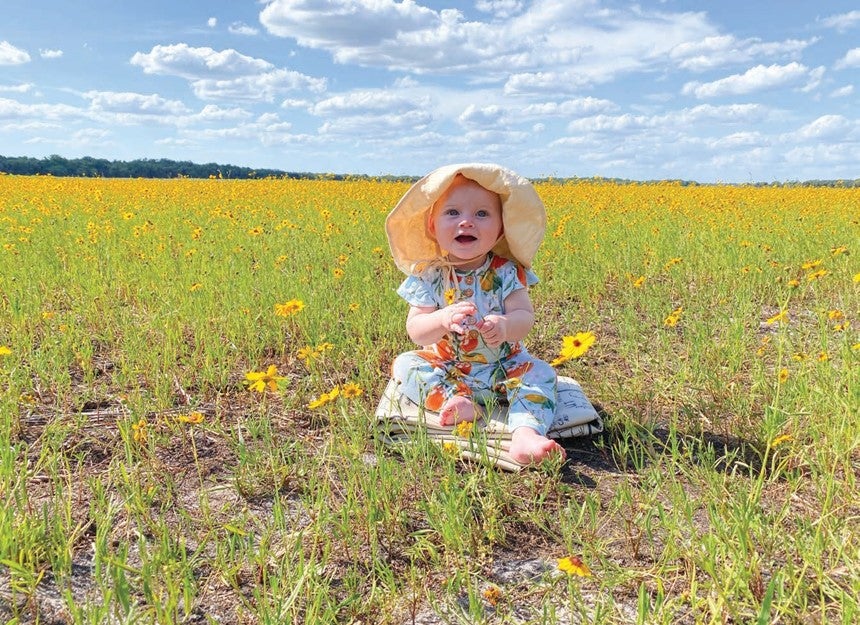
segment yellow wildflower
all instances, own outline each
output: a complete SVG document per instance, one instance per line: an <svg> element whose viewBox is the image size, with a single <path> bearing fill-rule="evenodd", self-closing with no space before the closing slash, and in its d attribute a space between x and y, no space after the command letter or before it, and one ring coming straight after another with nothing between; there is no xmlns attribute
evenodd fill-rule
<svg viewBox="0 0 860 625"><path fill-rule="evenodd" d="M8 346L4 345L0 345L0 356L7 356L12 354L12 351Z"/></svg>
<svg viewBox="0 0 860 625"><path fill-rule="evenodd" d="M807 270L815 268L821 265L822 261L819 259L812 261L807 261L802 264L802 268L803 270Z"/></svg>
<svg viewBox="0 0 860 625"><path fill-rule="evenodd" d="M364 391L357 385L353 383L349 383L344 385L341 391L344 398L349 399L360 396Z"/></svg>
<svg viewBox="0 0 860 625"><path fill-rule="evenodd" d="M563 337L563 345L561 350L559 356L550 363L553 367L569 360L579 358L585 354L596 341L596 337L593 332L580 332L573 336L567 336Z"/></svg>
<svg viewBox="0 0 860 625"><path fill-rule="evenodd" d="M304 302L298 299L293 299L280 304L275 304L275 314L284 317L288 317L301 311L305 306Z"/></svg>
<svg viewBox="0 0 860 625"><path fill-rule="evenodd" d="M770 443L769 448L775 448L778 446L791 441L795 438L789 434L784 434L779 436L778 436Z"/></svg>
<svg viewBox="0 0 860 625"><path fill-rule="evenodd" d="M779 322L780 323L785 323L789 322L787 310L783 310L775 315L767 319L766 322L769 325Z"/></svg>
<svg viewBox="0 0 860 625"><path fill-rule="evenodd" d="M574 575L582 577L588 577L592 575L592 572L579 556L569 556L558 560L558 569L570 575Z"/></svg>
<svg viewBox="0 0 860 625"><path fill-rule="evenodd" d="M148 433L147 432L147 422L145 418L141 418L138 422L132 424L133 438L134 441L141 444L146 442Z"/></svg>
<svg viewBox="0 0 860 625"><path fill-rule="evenodd" d="M474 423L470 421L462 421L454 427L453 432L458 436L462 438L469 438L473 430Z"/></svg>
<svg viewBox="0 0 860 625"><path fill-rule="evenodd" d="M483 597L491 606L495 607L498 603L502 597L502 592L497 586L491 585L481 593Z"/></svg>
<svg viewBox="0 0 860 625"><path fill-rule="evenodd" d="M789 376L789 372L787 368L782 368L779 373L778 375L778 379L780 383L784 383L788 378Z"/></svg>
<svg viewBox="0 0 860 625"><path fill-rule="evenodd" d="M336 279L341 279L344 275L344 270L339 267L335 267L337 268L334 268L332 273Z"/></svg>
<svg viewBox="0 0 860 625"><path fill-rule="evenodd" d="M198 424L203 422L205 416L200 412L194 411L187 414L181 414L176 417L179 422L191 424Z"/></svg>
<svg viewBox="0 0 860 625"><path fill-rule="evenodd" d="M460 451L460 447L455 443L450 441L445 441L442 445L443 452L450 455L455 455L453 456L459 455Z"/></svg>
<svg viewBox="0 0 860 625"><path fill-rule="evenodd" d="M267 389L273 391L277 391L280 383L287 379L277 375L277 367L271 364L265 372L248 372L245 377L248 390L255 391L262 393Z"/></svg>
<svg viewBox="0 0 860 625"><path fill-rule="evenodd" d="M664 319L664 326L669 327L675 327L680 319L683 312L683 307L678 307Z"/></svg>
<svg viewBox="0 0 860 625"><path fill-rule="evenodd" d="M633 281L632 286L635 288L641 288L646 280L645 276L640 276Z"/></svg>
<svg viewBox="0 0 860 625"><path fill-rule="evenodd" d="M837 309L833 309L828 312L828 319L836 321L843 319L844 315L841 311Z"/></svg>
<svg viewBox="0 0 860 625"><path fill-rule="evenodd" d="M444 293L444 297L447 305L452 305L455 301L456 293L454 288L447 288Z"/></svg>
<svg viewBox="0 0 860 625"><path fill-rule="evenodd" d="M812 273L807 276L807 281L812 281L821 278L829 273L827 270L822 269Z"/></svg>
<svg viewBox="0 0 860 625"><path fill-rule="evenodd" d="M818 355L818 361L820 362L824 362L828 360L829 360L829 356L827 352L823 351L820 351Z"/></svg>
<svg viewBox="0 0 860 625"><path fill-rule="evenodd" d="M340 394L340 388L336 386L332 390L327 393L322 393L320 396L313 400L308 404L308 408L315 409L323 406L335 400Z"/></svg>

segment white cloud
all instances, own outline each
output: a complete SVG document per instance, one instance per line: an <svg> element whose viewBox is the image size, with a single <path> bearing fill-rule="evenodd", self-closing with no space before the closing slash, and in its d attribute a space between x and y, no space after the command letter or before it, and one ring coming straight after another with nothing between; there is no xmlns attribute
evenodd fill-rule
<svg viewBox="0 0 860 625"><path fill-rule="evenodd" d="M846 97L852 95L854 91L853 85L847 85L840 88L836 89L830 93L830 97L835 98Z"/></svg>
<svg viewBox="0 0 860 625"><path fill-rule="evenodd" d="M477 79L502 80L512 72L522 74L509 80L506 93L520 93L544 89L548 82L555 88L605 82L619 73L654 66L679 44L715 34L702 13L648 13L640 9L604 11L593 0L535 0L519 13L504 20L467 20L459 10L436 11L414 2L387 0L273 0L261 12L260 21L271 34L295 39L300 45L328 51L336 62L386 68L414 73L466 73ZM481 4L484 9L514 10L518 3L488 2Z"/></svg>
<svg viewBox="0 0 860 625"><path fill-rule="evenodd" d="M192 81L191 85L196 97L205 100L228 99L248 101L261 101L272 102L279 96L285 93L297 90L309 90L315 92L324 91L326 83L325 79L316 79L292 70L279 69L260 74L246 76L225 80L200 80Z"/></svg>
<svg viewBox="0 0 860 625"><path fill-rule="evenodd" d="M278 96L287 92L305 89L316 92L324 91L326 84L325 79L314 78L295 71L277 68L265 60L244 55L232 49L217 51L207 47L191 47L184 43L171 45L157 45L148 53L135 53L130 62L142 68L145 73L178 76L189 80L196 96L206 101L219 98L252 101L272 101Z"/></svg>
<svg viewBox="0 0 860 625"><path fill-rule="evenodd" d="M31 91L35 86L31 83L22 83L17 85L11 86L0 85L0 92L25 93Z"/></svg>
<svg viewBox="0 0 860 625"><path fill-rule="evenodd" d="M249 36L258 35L259 30L242 22L234 22L228 27L228 31L232 34L236 34L240 35Z"/></svg>
<svg viewBox="0 0 860 625"><path fill-rule="evenodd" d="M274 69L272 64L264 60L246 56L232 49L217 51L208 47L193 47L182 43L171 45L155 45L149 53L136 52L130 60L131 64L141 67L145 73L177 76L191 80L200 79L224 79L240 77L250 74L261 74Z"/></svg>
<svg viewBox="0 0 860 625"><path fill-rule="evenodd" d="M213 28L217 26L218 21L216 17L212 17L208 18L207 23L208 27Z"/></svg>
<svg viewBox="0 0 860 625"><path fill-rule="evenodd" d="M379 90L359 90L344 94L332 96L318 102L311 107L311 112L315 115L328 116L348 114L379 113L393 113L397 114L428 106L426 99L422 102L418 102L395 93Z"/></svg>
<svg viewBox="0 0 860 625"><path fill-rule="evenodd" d="M502 108L497 105L491 105L480 107L473 104L467 107L461 114L458 119L460 124L467 127L480 127L498 125L503 121L505 112Z"/></svg>
<svg viewBox="0 0 860 625"><path fill-rule="evenodd" d="M85 118L88 114L84 109L64 104L23 104L15 100L0 98L0 120L5 119L15 120L24 119L33 119L41 122L50 121L64 121L64 120Z"/></svg>
<svg viewBox="0 0 860 625"><path fill-rule="evenodd" d="M18 65L26 63L30 61L31 57L26 51L16 47L7 41L0 41L0 66L5 65Z"/></svg>
<svg viewBox="0 0 860 625"><path fill-rule="evenodd" d="M427 111L414 110L402 114L384 115L363 115L339 117L326 122L318 129L321 134L359 136L378 138L381 134L424 131L433 120L433 116Z"/></svg>
<svg viewBox="0 0 860 625"><path fill-rule="evenodd" d="M844 32L860 24L860 10L854 10L847 13L834 15L821 19L820 22L824 27L833 28L840 32Z"/></svg>
<svg viewBox="0 0 860 625"><path fill-rule="evenodd" d="M857 122L850 121L841 115L824 115L800 128L790 136L801 142L815 141L845 137L857 128Z"/></svg>
<svg viewBox="0 0 860 625"><path fill-rule="evenodd" d="M527 105L516 114L526 117L538 117L542 118L553 117L578 117L610 111L619 108L614 103L608 100L590 97L585 97L566 100L558 103L554 102Z"/></svg>
<svg viewBox="0 0 860 625"><path fill-rule="evenodd" d="M740 40L731 35L716 35L699 40L686 41L676 46L668 54L681 68L699 72L726 65L747 63L762 58L773 58L796 59L804 49L818 41L814 38L809 40L798 40L792 39L780 42L764 42L756 38Z"/></svg>
<svg viewBox="0 0 860 625"><path fill-rule="evenodd" d="M834 66L835 69L847 69L860 67L860 48L853 48L846 53L846 55L837 61Z"/></svg>
<svg viewBox="0 0 860 625"><path fill-rule="evenodd" d="M523 8L523 2L516 0L477 0L475 4L475 8L480 11L492 14L498 18L508 18L521 12Z"/></svg>
<svg viewBox="0 0 860 625"><path fill-rule="evenodd" d="M741 74L736 74L708 83L690 82L685 84L682 89L682 94L691 95L701 99L706 98L739 95L747 94L785 86L798 82L809 75L809 71L807 67L796 62L785 65L756 66Z"/></svg>
<svg viewBox="0 0 860 625"><path fill-rule="evenodd" d="M59 58L63 56L63 51L58 49L40 49L40 56L45 59L50 59Z"/></svg>
<svg viewBox="0 0 860 625"><path fill-rule="evenodd" d="M82 95L90 101L92 109L100 112L139 115L183 115L191 112L182 102L175 100L167 100L155 94L148 95L129 92L111 92L89 91Z"/></svg>

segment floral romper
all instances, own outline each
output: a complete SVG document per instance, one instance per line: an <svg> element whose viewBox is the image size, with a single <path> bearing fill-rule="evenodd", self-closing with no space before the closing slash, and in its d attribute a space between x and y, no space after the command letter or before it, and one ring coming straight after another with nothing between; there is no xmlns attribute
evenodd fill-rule
<svg viewBox="0 0 860 625"><path fill-rule="evenodd" d="M438 411L447 399L455 395L470 397L481 404L496 402L509 404L508 425L511 431L525 425L545 435L553 422L556 402L557 375L548 363L530 356L521 341L511 343L505 342L495 348L487 346L480 334L474 327L464 335L449 333L435 344L399 355L392 365L393 378L399 383L399 389L407 398L431 411ZM538 283L538 277L534 273L507 259L490 253L481 267L469 271L455 270L457 286L446 284L446 268L429 268L421 276L409 276L396 291L411 306L441 308L456 301L471 301L477 308L477 320L489 314L504 314L504 299L515 291Z"/></svg>

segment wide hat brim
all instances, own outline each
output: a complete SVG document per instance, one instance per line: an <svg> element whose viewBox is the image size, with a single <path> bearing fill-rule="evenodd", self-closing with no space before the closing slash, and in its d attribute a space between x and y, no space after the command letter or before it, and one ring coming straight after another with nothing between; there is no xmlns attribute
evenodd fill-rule
<svg viewBox="0 0 860 625"><path fill-rule="evenodd" d="M532 262L546 230L546 213L544 205L531 183L511 170L496 164L470 163L443 166L433 171L414 184L404 195L387 217L385 227L394 262L399 269L409 275L420 271L421 266L434 259L443 258L444 253L428 230L428 212L451 184L458 173L487 189L498 194L501 200L504 237L493 247L493 252L517 262L526 268L531 268Z"/></svg>

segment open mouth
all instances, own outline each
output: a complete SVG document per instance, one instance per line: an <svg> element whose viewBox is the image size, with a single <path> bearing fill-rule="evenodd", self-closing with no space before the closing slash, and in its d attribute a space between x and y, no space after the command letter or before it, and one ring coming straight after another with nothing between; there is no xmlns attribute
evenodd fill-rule
<svg viewBox="0 0 860 625"><path fill-rule="evenodd" d="M458 235L455 240L460 243L470 243L477 240L476 236L465 234L462 235Z"/></svg>

